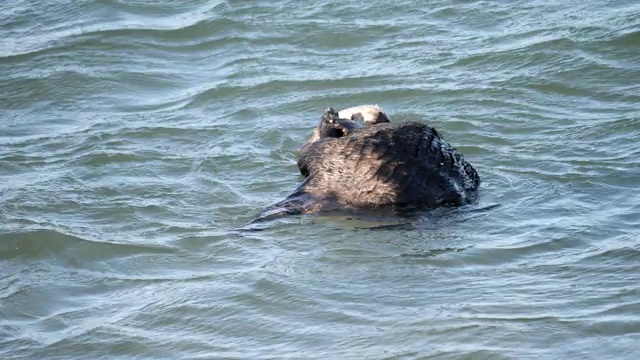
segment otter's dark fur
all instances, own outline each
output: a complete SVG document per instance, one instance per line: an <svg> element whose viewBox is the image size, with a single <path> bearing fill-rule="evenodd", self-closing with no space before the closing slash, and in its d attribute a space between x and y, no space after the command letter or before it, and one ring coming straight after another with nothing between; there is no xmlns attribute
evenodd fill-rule
<svg viewBox="0 0 640 360"><path fill-rule="evenodd" d="M371 125L361 124L354 120L338 118L338 113L329 107L325 112L312 137L301 149L298 166L305 180L289 197L263 213L260 218L270 217L277 214L303 214L343 208L409 207L427 208L465 204L475 199L480 180L476 171L457 150L450 146L435 129L417 122L391 123L387 119Z"/></svg>

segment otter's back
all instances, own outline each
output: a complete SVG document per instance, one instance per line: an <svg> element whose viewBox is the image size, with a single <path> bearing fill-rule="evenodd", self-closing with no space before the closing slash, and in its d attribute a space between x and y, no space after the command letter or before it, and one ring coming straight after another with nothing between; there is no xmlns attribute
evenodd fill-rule
<svg viewBox="0 0 640 360"><path fill-rule="evenodd" d="M318 196L331 196L348 205L356 207L368 206L373 207L388 205L411 205L434 206L448 204L459 204L471 200L479 184L479 176L473 167L465 161L460 153L445 142L437 131L423 124L411 122L397 124L387 123L377 124L356 130L348 136L322 139L304 148L301 152L298 164L301 171L308 178L301 186L299 190Z"/></svg>

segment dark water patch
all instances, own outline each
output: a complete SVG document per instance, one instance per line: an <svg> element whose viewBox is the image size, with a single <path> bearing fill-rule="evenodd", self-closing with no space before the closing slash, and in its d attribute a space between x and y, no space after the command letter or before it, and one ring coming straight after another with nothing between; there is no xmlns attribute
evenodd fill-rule
<svg viewBox="0 0 640 360"><path fill-rule="evenodd" d="M158 246L150 244L140 244L124 243L104 242L87 239L51 230L42 230L23 233L6 233L0 237L0 253L2 256L1 260L14 260L18 258L30 259L55 258L62 255L67 256L72 255L74 248L83 248L80 252L88 254L99 257L103 254L110 254L114 256L125 254L133 254L137 252L163 254L172 253L173 249L163 246Z"/></svg>
<svg viewBox="0 0 640 360"><path fill-rule="evenodd" d="M613 39L609 39L605 40L610 44L627 48L637 48L640 44L640 31L630 31L617 36Z"/></svg>

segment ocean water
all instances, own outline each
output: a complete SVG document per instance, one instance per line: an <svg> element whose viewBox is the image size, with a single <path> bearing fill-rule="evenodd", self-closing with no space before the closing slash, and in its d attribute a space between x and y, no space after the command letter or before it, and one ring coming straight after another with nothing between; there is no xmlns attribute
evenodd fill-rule
<svg viewBox="0 0 640 360"><path fill-rule="evenodd" d="M640 351L640 4L630 1L235 1L5 0L0 3L0 357L4 359L426 359L638 359ZM327 216L288 217L252 228L244 226L264 208L285 198L301 181L296 164L297 149L310 135L325 107L343 108L363 104L380 104L394 121L413 120L433 126L475 166L482 180L479 202L466 208L433 210L410 219Z"/></svg>

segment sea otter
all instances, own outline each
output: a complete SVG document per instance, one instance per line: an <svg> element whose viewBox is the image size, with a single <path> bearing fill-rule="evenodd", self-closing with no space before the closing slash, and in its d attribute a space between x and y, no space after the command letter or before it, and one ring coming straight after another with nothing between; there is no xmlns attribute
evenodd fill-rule
<svg viewBox="0 0 640 360"><path fill-rule="evenodd" d="M299 170L306 179L289 197L266 210L256 220L287 214L308 214L344 208L353 209L372 209L385 207L410 208L431 208L439 206L457 206L475 200L480 181L479 175L457 150L449 145L436 130L418 122L391 123L382 110L376 107L376 115L361 111L336 112L332 107L325 111L311 138L301 147L298 163Z"/></svg>

